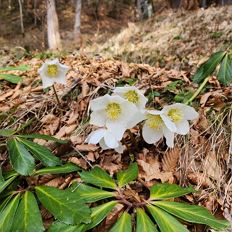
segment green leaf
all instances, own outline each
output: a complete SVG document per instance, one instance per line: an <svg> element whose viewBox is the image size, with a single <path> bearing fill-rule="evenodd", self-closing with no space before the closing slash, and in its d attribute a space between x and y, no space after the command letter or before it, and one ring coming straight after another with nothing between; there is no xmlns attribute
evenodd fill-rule
<svg viewBox="0 0 232 232"><path fill-rule="evenodd" d="M94 228L94 227L102 222L109 213L110 213L117 203L116 201L111 201L109 202L108 202L99 206L92 208L91 221L91 223L86 226L87 230Z"/></svg>
<svg viewBox="0 0 232 232"><path fill-rule="evenodd" d="M3 211L10 201L12 199L13 195L12 194L8 196L2 201L1 200L0 209L0 213Z"/></svg>
<svg viewBox="0 0 232 232"><path fill-rule="evenodd" d="M22 142L29 151L33 154L36 159L41 161L45 166L49 166L51 167L56 166L61 164L60 159L54 155L52 153L50 150L43 146L28 140L20 138L20 142Z"/></svg>
<svg viewBox="0 0 232 232"><path fill-rule="evenodd" d="M228 222L229 221L216 219L208 210L202 207L194 205L190 205L183 203L175 202L161 201L157 201L153 203L153 204L160 208L161 208L169 213L186 221L194 223L204 224L209 226L214 229L218 230L222 230L230 227L230 223Z"/></svg>
<svg viewBox="0 0 232 232"><path fill-rule="evenodd" d="M60 190L56 188L52 187L44 186L37 186L36 189L36 193L43 206L59 220L67 224L78 224L82 222L87 223L91 222L90 221L90 214L91 212L89 208L84 204L83 200L81 200L78 194L65 190Z"/></svg>
<svg viewBox="0 0 232 232"><path fill-rule="evenodd" d="M81 199L88 203L95 202L104 199L112 197L114 197L116 193L115 192L111 192L103 190L93 187L83 184L75 183L73 187L72 185L73 191L71 192L75 192L79 194Z"/></svg>
<svg viewBox="0 0 232 232"><path fill-rule="evenodd" d="M43 224L42 219L38 205L33 193L26 191L23 196L22 199L19 204L18 208L16 212L13 226L12 231L17 232L33 232L31 231L41 232L45 230Z"/></svg>
<svg viewBox="0 0 232 232"><path fill-rule="evenodd" d="M0 184L4 183L5 181L4 176L3 178L2 169L0 165ZM1 185L0 188L1 190Z"/></svg>
<svg viewBox="0 0 232 232"><path fill-rule="evenodd" d="M139 208L135 211L137 212L136 225L136 232L158 232L157 228L156 227L152 221L147 215L143 209Z"/></svg>
<svg viewBox="0 0 232 232"><path fill-rule="evenodd" d="M117 173L118 186L121 187L122 187L130 182L135 180L138 176L138 167L137 163L131 163L128 168L127 170L121 171Z"/></svg>
<svg viewBox="0 0 232 232"><path fill-rule="evenodd" d="M48 232L81 232L85 231L84 229L85 225L67 225L61 222L57 221L56 221L49 227Z"/></svg>
<svg viewBox="0 0 232 232"><path fill-rule="evenodd" d="M0 136L7 137L12 136L15 132L15 130L11 129L0 129Z"/></svg>
<svg viewBox="0 0 232 232"><path fill-rule="evenodd" d="M33 171L35 167L35 163L34 159L24 146L24 145L19 142L14 138L9 140L8 139L7 145L9 153L10 161L13 167L19 174L24 175L30 175Z"/></svg>
<svg viewBox="0 0 232 232"><path fill-rule="evenodd" d="M110 232L132 232L132 226L131 219L131 215L126 212L124 212L118 220L111 229Z"/></svg>
<svg viewBox="0 0 232 232"><path fill-rule="evenodd" d="M164 183L162 184L156 184L151 187L150 192L150 199L152 200L156 200L174 198L178 197L191 193L196 191L191 187L184 188L179 186L175 184L172 184Z"/></svg>
<svg viewBox="0 0 232 232"><path fill-rule="evenodd" d="M13 176L8 179L2 183L1 182L0 189L0 193L4 191L2 190L5 190L15 179L18 175L14 175L16 176Z"/></svg>
<svg viewBox="0 0 232 232"><path fill-rule="evenodd" d="M14 74L1 74L0 72L0 78L1 78L11 83L16 84L22 81L23 80L22 77L19 76Z"/></svg>
<svg viewBox="0 0 232 232"><path fill-rule="evenodd" d="M61 140L56 138L52 136L41 134L31 134L27 135L18 135L18 137L29 139L40 139L53 141L61 144L65 144L69 141L65 140Z"/></svg>
<svg viewBox="0 0 232 232"><path fill-rule="evenodd" d="M228 56L230 55L226 54L222 61L219 71L217 77L218 75L218 78L219 82L223 84L224 85L229 85L231 83L232 79L232 59Z"/></svg>
<svg viewBox="0 0 232 232"><path fill-rule="evenodd" d="M150 205L146 205L147 208L158 225L159 228L161 232L189 232L186 228L186 227L182 225L179 221L169 214L161 209L160 209L157 207Z"/></svg>
<svg viewBox="0 0 232 232"><path fill-rule="evenodd" d="M37 175L52 174L61 174L73 172L81 170L81 168L76 165L75 165L71 163L67 163L61 166L53 167L49 167L37 170L33 173L33 175Z"/></svg>
<svg viewBox="0 0 232 232"><path fill-rule="evenodd" d="M97 186L102 187L113 189L116 189L116 185L114 181L107 172L98 167L94 167L91 171L84 171L80 173L81 178L84 182L92 184Z"/></svg>
<svg viewBox="0 0 232 232"><path fill-rule="evenodd" d="M193 82L197 83L201 83L204 79L212 74L225 55L227 53L223 51L219 51L211 55L211 57L199 67L193 77Z"/></svg>
<svg viewBox="0 0 232 232"><path fill-rule="evenodd" d="M15 66L0 67L0 71L11 71L15 70L22 71L26 71L30 70L30 66L26 65L22 65L18 66L14 67Z"/></svg>
<svg viewBox="0 0 232 232"><path fill-rule="evenodd" d="M12 232L12 230L11 229L14 222L14 219L15 213L17 209L19 202L20 196L19 194L13 198L10 202L3 210L0 214L0 232Z"/></svg>

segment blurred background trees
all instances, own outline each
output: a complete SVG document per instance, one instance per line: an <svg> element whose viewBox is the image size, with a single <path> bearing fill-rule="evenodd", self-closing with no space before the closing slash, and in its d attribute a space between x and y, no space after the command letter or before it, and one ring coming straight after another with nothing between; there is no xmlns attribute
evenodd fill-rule
<svg viewBox="0 0 232 232"><path fill-rule="evenodd" d="M111 24L118 24L125 23L132 21L146 20L161 9L168 8L190 10L194 10L200 7L205 8L211 5L220 5L231 4L232 0L168 0L164 1L160 0L56 0L0 0L0 26L1 36L5 37L18 35L27 36L40 44L41 48L61 49L61 42L63 37L68 38L78 48L81 42L82 20L85 24L89 23L89 27L82 28L84 32L87 30L94 35L104 28L111 29ZM36 33L25 33L33 29ZM60 29L66 29L66 32L60 32Z"/></svg>

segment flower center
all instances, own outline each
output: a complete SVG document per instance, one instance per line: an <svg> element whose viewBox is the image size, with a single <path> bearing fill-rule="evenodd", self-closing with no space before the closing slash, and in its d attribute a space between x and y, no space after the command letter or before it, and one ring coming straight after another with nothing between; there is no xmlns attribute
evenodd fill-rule
<svg viewBox="0 0 232 232"><path fill-rule="evenodd" d="M58 66L54 64L50 65L48 65L47 70L47 75L50 77L56 77L58 74Z"/></svg>
<svg viewBox="0 0 232 232"><path fill-rule="evenodd" d="M163 121L161 117L159 116L161 115L156 115L148 114L147 117L148 118L146 122L149 128L150 127L152 129L153 129L157 130L161 128L163 124Z"/></svg>
<svg viewBox="0 0 232 232"><path fill-rule="evenodd" d="M117 103L109 103L106 108L107 117L112 120L118 119L122 111L120 105Z"/></svg>
<svg viewBox="0 0 232 232"><path fill-rule="evenodd" d="M181 110L179 109L170 109L167 114L170 119L171 117L171 119L174 123L178 123L178 122L182 121L183 117L183 114Z"/></svg>
<svg viewBox="0 0 232 232"><path fill-rule="evenodd" d="M130 102L134 103L135 104L139 102L139 98L138 93L134 90L130 90L124 94L124 97Z"/></svg>

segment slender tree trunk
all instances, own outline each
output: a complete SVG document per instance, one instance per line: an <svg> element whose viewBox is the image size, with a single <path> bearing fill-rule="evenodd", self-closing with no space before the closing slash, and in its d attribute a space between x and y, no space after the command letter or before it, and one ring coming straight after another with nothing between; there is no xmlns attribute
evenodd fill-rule
<svg viewBox="0 0 232 232"><path fill-rule="evenodd" d="M81 19L81 14L82 0L76 0L76 10L75 17L74 32L74 41L79 42L80 42L81 32L80 33Z"/></svg>
<svg viewBox="0 0 232 232"><path fill-rule="evenodd" d="M20 0L18 0L19 5L20 19L21 30L23 37L24 35L24 27L23 18L23 14L22 1Z"/></svg>
<svg viewBox="0 0 232 232"><path fill-rule="evenodd" d="M55 0L47 0L47 29L48 43L49 49L55 50L59 50L62 48L61 45L61 41L59 31L59 26L58 19L56 11Z"/></svg>

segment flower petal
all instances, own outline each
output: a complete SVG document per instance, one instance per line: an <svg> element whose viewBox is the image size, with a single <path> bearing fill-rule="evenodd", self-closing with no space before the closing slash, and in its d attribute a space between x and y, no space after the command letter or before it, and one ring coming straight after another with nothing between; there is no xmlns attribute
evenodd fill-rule
<svg viewBox="0 0 232 232"><path fill-rule="evenodd" d="M42 83L43 89L44 89L53 85L54 83L54 82L53 78L50 78L46 76L42 76L41 74L42 79Z"/></svg>
<svg viewBox="0 0 232 232"><path fill-rule="evenodd" d="M160 114L161 117L163 121L167 128L173 132L177 131L176 130L176 126L175 123L172 122L169 118L169 117L164 114Z"/></svg>
<svg viewBox="0 0 232 232"><path fill-rule="evenodd" d="M112 149L108 147L105 143L104 138L99 141L99 145L101 146L102 150Z"/></svg>
<svg viewBox="0 0 232 232"><path fill-rule="evenodd" d="M198 118L199 117L199 113L197 113L195 109L192 107L188 106L184 104L181 105L183 105L181 109L182 110L184 114L184 118L188 120L193 120Z"/></svg>
<svg viewBox="0 0 232 232"><path fill-rule="evenodd" d="M101 126L105 126L106 120L104 112L101 110L97 111L93 111L90 116L90 121L89 123L93 125L101 127Z"/></svg>
<svg viewBox="0 0 232 232"><path fill-rule="evenodd" d="M100 141L104 136L106 132L106 129L99 129L90 133L85 141L86 142L90 144L96 144L100 142Z"/></svg>
<svg viewBox="0 0 232 232"><path fill-rule="evenodd" d="M119 146L114 149L114 150L120 154L122 154L124 150L124 149L123 145L119 142Z"/></svg>
<svg viewBox="0 0 232 232"><path fill-rule="evenodd" d="M136 125L142 121L145 120L146 116L145 118L145 114L140 111L136 111L138 112L136 113L132 116L130 120L127 124L127 128L129 129L134 127Z"/></svg>
<svg viewBox="0 0 232 232"><path fill-rule="evenodd" d="M176 133L181 135L185 135L189 133L189 124L187 120L184 120L176 124L176 129L177 127Z"/></svg>
<svg viewBox="0 0 232 232"><path fill-rule="evenodd" d="M106 123L106 126L109 132L114 135L115 139L118 141L120 141L122 139L123 135L126 130L126 129L123 125L116 123L112 124L114 123L107 124L109 123Z"/></svg>
<svg viewBox="0 0 232 232"><path fill-rule="evenodd" d="M167 128L168 127L163 127L163 133L166 140L166 143L168 147L173 148L174 146L174 133Z"/></svg>
<svg viewBox="0 0 232 232"><path fill-rule="evenodd" d="M105 108L107 103L109 102L110 95L106 94L106 95L99 97L90 101L90 107L92 111L101 110Z"/></svg>
<svg viewBox="0 0 232 232"><path fill-rule="evenodd" d="M152 144L155 143L160 140L161 137L162 139L163 134L162 130L156 130L152 129L145 124L147 123L145 123L142 130L142 134L143 138L148 144Z"/></svg>
<svg viewBox="0 0 232 232"><path fill-rule="evenodd" d="M104 141L107 147L111 148L115 148L119 146L117 145L119 145L117 140L115 138L113 134L108 131L107 131L104 137Z"/></svg>

